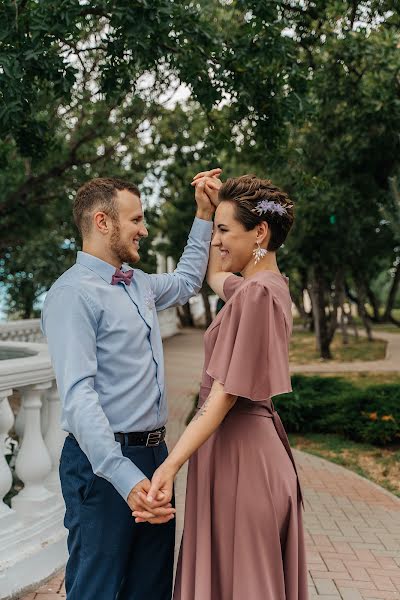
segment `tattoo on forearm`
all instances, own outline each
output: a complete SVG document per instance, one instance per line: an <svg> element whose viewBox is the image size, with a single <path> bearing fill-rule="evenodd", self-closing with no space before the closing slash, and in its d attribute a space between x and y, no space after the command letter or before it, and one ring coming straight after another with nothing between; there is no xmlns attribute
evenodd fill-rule
<svg viewBox="0 0 400 600"><path fill-rule="evenodd" d="M193 418L192 422L194 422L196 421L206 413L211 400L211 397L209 396Z"/></svg>

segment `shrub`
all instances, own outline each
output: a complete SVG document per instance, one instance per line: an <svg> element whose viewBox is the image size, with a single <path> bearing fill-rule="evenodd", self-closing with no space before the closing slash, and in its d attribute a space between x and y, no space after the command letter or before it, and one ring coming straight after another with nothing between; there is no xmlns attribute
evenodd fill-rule
<svg viewBox="0 0 400 600"><path fill-rule="evenodd" d="M354 440L380 445L400 442L400 385L379 385L371 386L364 390L355 390L346 396L337 421L341 422L343 434Z"/></svg>
<svg viewBox="0 0 400 600"><path fill-rule="evenodd" d="M344 379L338 378L314 377L307 377L295 374L292 378L293 393L278 396L273 399L276 409L278 410L288 432L294 433L325 432L331 429L329 421L331 415L336 414L343 400L344 395L353 389L352 385Z"/></svg>
<svg viewBox="0 0 400 600"><path fill-rule="evenodd" d="M274 403L288 432L295 433L338 433L356 441L382 445L400 442L400 384L374 385L361 389L341 378L308 377L297 375L292 378L293 393L275 397Z"/></svg>

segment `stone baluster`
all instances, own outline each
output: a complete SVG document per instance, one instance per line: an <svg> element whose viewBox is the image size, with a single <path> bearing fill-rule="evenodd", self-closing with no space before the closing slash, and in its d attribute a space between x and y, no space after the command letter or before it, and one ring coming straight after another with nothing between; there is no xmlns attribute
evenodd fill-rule
<svg viewBox="0 0 400 600"><path fill-rule="evenodd" d="M41 393L52 385L49 383L34 385L23 389L23 405L25 412L25 427L21 446L16 461L16 473L25 486L12 500L12 506L22 518L31 520L37 516L45 514L48 509L53 506L57 497L45 487L44 483L52 468L51 458L44 442L41 430Z"/></svg>
<svg viewBox="0 0 400 600"><path fill-rule="evenodd" d="M41 401L42 402L41 409L41 429L43 438L45 439L49 424L49 410L48 399L47 394L42 394Z"/></svg>
<svg viewBox="0 0 400 600"><path fill-rule="evenodd" d="M60 427L61 409L61 405L55 380L54 379L52 387L47 394L48 408L48 425L46 434L44 439L52 461L52 469L46 480L46 485L52 492L60 493L59 465L59 461L66 434Z"/></svg>
<svg viewBox="0 0 400 600"><path fill-rule="evenodd" d="M7 397L12 395L12 390L0 390L0 531L3 532L16 522L16 516L15 511L10 508L2 501L11 488L12 484L12 474L10 468L4 455L5 447L5 440L14 423L14 416Z"/></svg>
<svg viewBox="0 0 400 600"><path fill-rule="evenodd" d="M24 406L22 401L21 405L16 417L15 424L14 428L19 440L22 440L24 431L25 423L25 411Z"/></svg>
<svg viewBox="0 0 400 600"><path fill-rule="evenodd" d="M160 274L165 273L166 271L167 266L166 264L166 260L165 256L158 252L156 252L157 269L157 273Z"/></svg>
<svg viewBox="0 0 400 600"><path fill-rule="evenodd" d="M166 264L167 270L168 273L172 273L175 269L176 268L176 264L174 260L171 256L168 256L166 260Z"/></svg>

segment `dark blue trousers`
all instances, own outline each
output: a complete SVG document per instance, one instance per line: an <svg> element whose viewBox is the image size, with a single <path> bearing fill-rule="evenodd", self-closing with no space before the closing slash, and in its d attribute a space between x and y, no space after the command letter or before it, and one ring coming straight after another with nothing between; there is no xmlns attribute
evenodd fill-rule
<svg viewBox="0 0 400 600"><path fill-rule="evenodd" d="M66 507L64 524L68 531L68 542L69 558L66 569L66 583L67 600L171 600L175 535L175 519L163 525L136 524L127 503L109 482L95 475L86 456L74 439L68 436L63 447L60 464L60 475L63 495ZM165 442L157 447L122 447L123 454L131 459L149 479L168 454Z"/></svg>

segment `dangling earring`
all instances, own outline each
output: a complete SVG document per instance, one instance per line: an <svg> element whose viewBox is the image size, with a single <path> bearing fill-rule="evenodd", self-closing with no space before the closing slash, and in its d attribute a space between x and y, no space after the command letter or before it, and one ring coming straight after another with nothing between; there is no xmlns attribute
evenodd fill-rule
<svg viewBox="0 0 400 600"><path fill-rule="evenodd" d="M253 250L253 254L255 261L254 259L254 263L256 266L258 262L267 255L268 251L265 249L260 247L260 244L257 240L257 248Z"/></svg>

